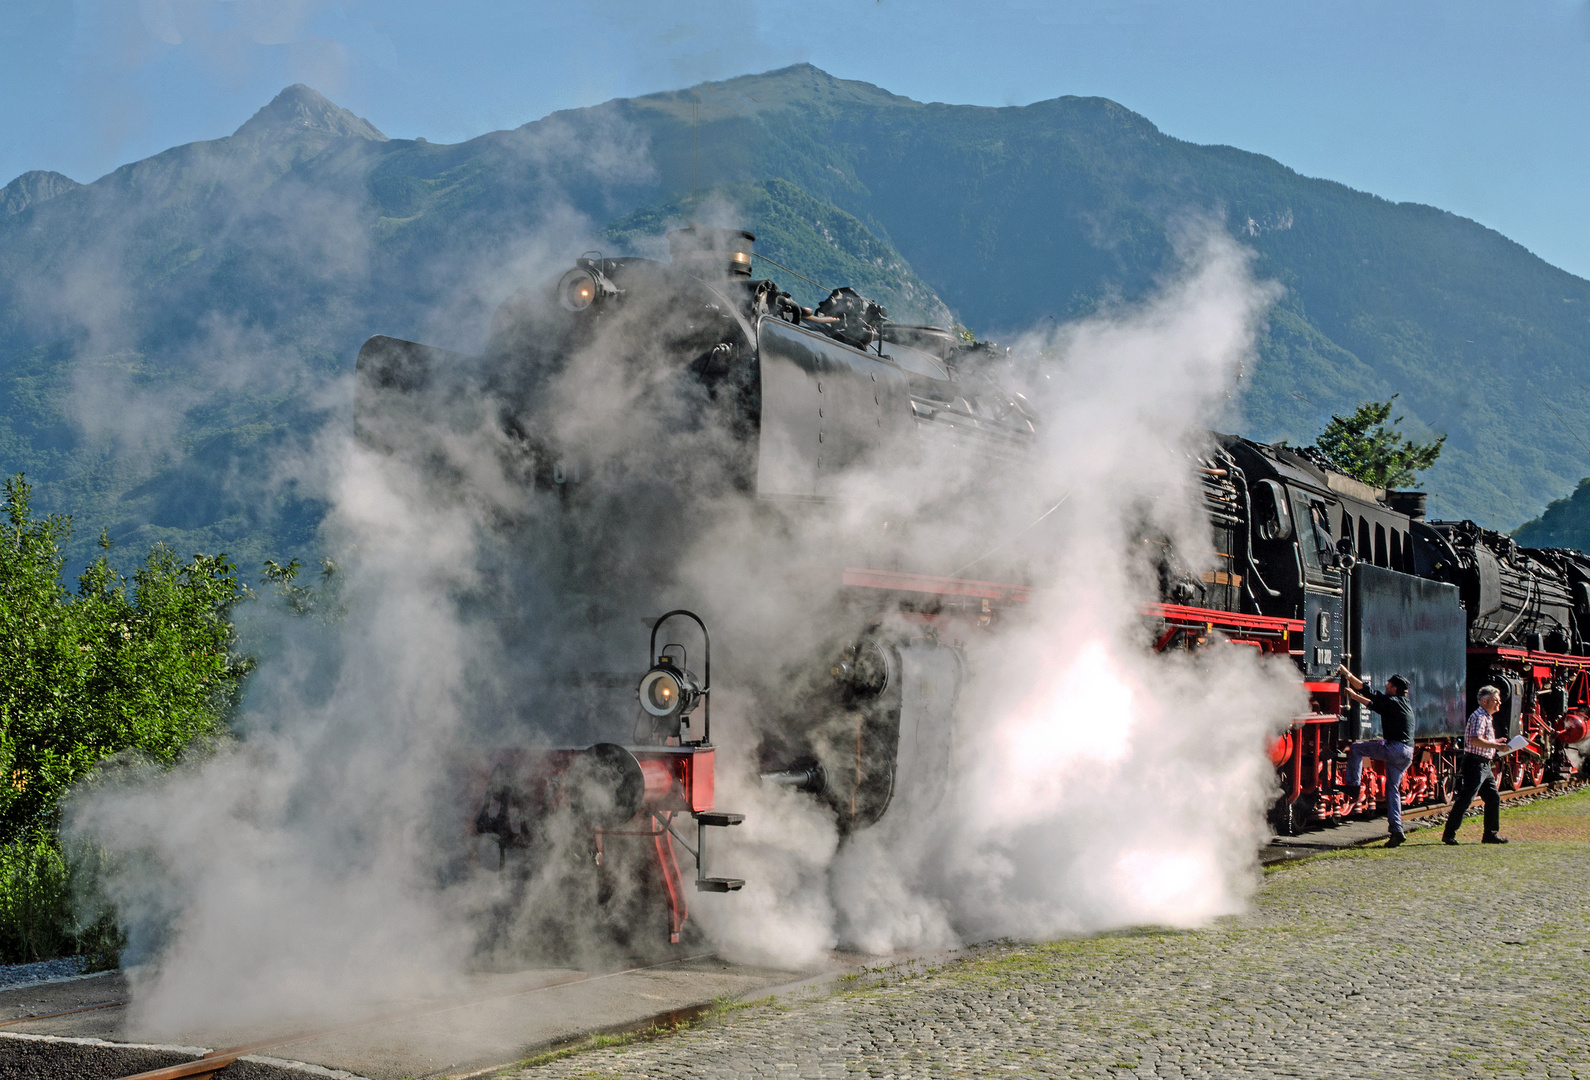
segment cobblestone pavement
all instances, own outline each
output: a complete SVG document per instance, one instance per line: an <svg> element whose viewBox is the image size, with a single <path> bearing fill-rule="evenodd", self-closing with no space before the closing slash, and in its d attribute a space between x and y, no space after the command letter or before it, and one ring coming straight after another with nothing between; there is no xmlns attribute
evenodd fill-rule
<svg viewBox="0 0 1590 1080"><path fill-rule="evenodd" d="M731 1011L716 1022L652 1041L589 1051L503 1074L521 1080L624 1077L982 1077L999 1076L1590 1077L1590 792L1505 811L1503 832L1515 840L1508 847L1480 846L1478 825L1464 827L1461 847L1442 847L1437 830L1423 830L1394 852L1379 846L1296 862L1269 872L1250 913L1192 932L1138 932L1044 944L992 946L913 978L790 1004L761 1004Z"/></svg>

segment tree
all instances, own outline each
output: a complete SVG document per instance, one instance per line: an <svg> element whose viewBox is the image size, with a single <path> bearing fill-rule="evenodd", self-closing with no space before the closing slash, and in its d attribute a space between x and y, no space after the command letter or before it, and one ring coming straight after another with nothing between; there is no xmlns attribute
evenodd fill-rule
<svg viewBox="0 0 1590 1080"><path fill-rule="evenodd" d="M82 575L74 598L60 581L71 520L62 514L35 519L30 512L30 487L20 475L7 479L0 535L0 844L54 832L60 796L106 758L130 749L150 760L171 765L194 740L223 734L250 662L236 652L230 609L247 595L225 556L196 555L185 564L161 544L154 547L129 580L109 565L109 538L101 536L101 553Z"/></svg>
<svg viewBox="0 0 1590 1080"><path fill-rule="evenodd" d="M301 561L296 557L284 565L271 560L264 560L261 584L268 584L284 604L289 613L295 616L311 616L329 625L336 622L347 612L339 597L340 585L339 566L329 558L322 560L318 585L300 585L296 583L302 569Z"/></svg>
<svg viewBox="0 0 1590 1080"><path fill-rule="evenodd" d="M1446 438L1444 434L1432 442L1420 444L1406 438L1397 428L1404 417L1390 419L1396 395L1389 401L1361 403L1350 416L1333 415L1316 443L1316 449L1332 466L1361 481L1376 487L1403 488L1414 485L1418 472L1428 469L1438 459Z"/></svg>

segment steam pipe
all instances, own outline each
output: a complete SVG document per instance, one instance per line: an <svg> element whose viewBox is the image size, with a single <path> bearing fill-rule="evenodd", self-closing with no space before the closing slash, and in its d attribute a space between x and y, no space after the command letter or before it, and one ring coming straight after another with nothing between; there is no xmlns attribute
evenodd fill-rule
<svg viewBox="0 0 1590 1080"><path fill-rule="evenodd" d="M807 792L819 793L826 789L826 777L821 765L815 765L808 769L779 771L760 773L759 777L763 782Z"/></svg>
<svg viewBox="0 0 1590 1080"><path fill-rule="evenodd" d="M702 619L694 613L685 609L674 609L659 617L652 627L649 650L648 664L656 660L656 643L658 631L665 621L675 616L683 616L695 621L702 632L705 645L704 674L704 684L701 691L704 704L704 722L701 743L710 746L710 691L711 687L710 664L710 636Z"/></svg>

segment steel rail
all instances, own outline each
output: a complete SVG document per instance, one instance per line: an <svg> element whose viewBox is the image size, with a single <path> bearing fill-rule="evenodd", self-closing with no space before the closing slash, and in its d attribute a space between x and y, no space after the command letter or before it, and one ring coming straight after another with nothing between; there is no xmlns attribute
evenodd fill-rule
<svg viewBox="0 0 1590 1080"><path fill-rule="evenodd" d="M437 1015L456 1010L508 999L562 986L595 981L709 957L712 954L700 954L593 976L582 972L543 981L534 985L464 1000L417 1006L360 1020L292 1034L248 1044L210 1051L202 1057L192 1061L126 1076L120 1080L183 1080L209 1077L246 1056L265 1050L293 1045L319 1038L383 1024Z"/></svg>
<svg viewBox="0 0 1590 1080"><path fill-rule="evenodd" d="M1529 787L1499 792L1500 799L1503 803L1544 793L1557 794L1567 794L1585 786L1581 783L1559 781ZM1453 804L1449 801L1438 805L1429 805L1403 810L1403 817L1417 819L1434 816L1450 811Z"/></svg>
<svg viewBox="0 0 1590 1080"><path fill-rule="evenodd" d="M128 1004L124 999L69 1009L46 1014L41 1014L0 1021L0 1027L10 1026L35 1021L54 1018L121 1006Z"/></svg>

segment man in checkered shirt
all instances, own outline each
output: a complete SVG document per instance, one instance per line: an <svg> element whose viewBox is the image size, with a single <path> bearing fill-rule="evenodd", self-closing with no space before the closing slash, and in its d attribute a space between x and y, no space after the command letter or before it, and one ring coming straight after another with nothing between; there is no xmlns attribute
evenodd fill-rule
<svg viewBox="0 0 1590 1080"><path fill-rule="evenodd" d="M1484 804L1484 831L1481 843L1502 844L1508 841L1498 835L1500 798L1490 765L1496 751L1506 749L1509 743L1495 737L1492 718L1502 705L1501 691L1496 687L1487 685L1478 690L1478 706L1466 720L1464 736L1464 750L1460 757L1458 786L1451 813L1444 828L1443 843L1453 845L1458 843L1456 836L1464 815L1478 791Z"/></svg>

